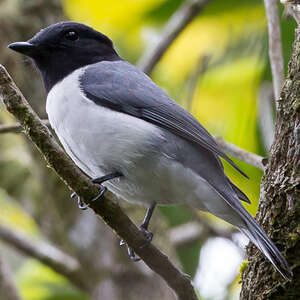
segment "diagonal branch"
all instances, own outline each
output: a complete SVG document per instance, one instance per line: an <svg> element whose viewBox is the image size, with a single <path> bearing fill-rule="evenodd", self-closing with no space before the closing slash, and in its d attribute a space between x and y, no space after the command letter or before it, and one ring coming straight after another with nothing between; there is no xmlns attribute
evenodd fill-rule
<svg viewBox="0 0 300 300"><path fill-rule="evenodd" d="M171 242L177 247L183 246L189 243L191 243L200 239L204 240L205 238L212 237L220 237L228 240L233 242L233 235L237 232L234 230L228 230L224 229L224 230L218 228L212 225L201 217L199 221L198 220L174 227L169 230L169 234Z"/></svg>
<svg viewBox="0 0 300 300"><path fill-rule="evenodd" d="M22 126L20 124L16 123L17 124L5 125L7 124L1 125L0 126L0 134L11 133L20 133L22 130Z"/></svg>
<svg viewBox="0 0 300 300"><path fill-rule="evenodd" d="M22 132L23 128L19 123L15 123L17 124L13 124L5 125L7 124L0 125L0 134L11 133L18 133ZM48 120L42 120L42 121L46 126L50 126L50 124Z"/></svg>
<svg viewBox="0 0 300 300"><path fill-rule="evenodd" d="M0 97L7 108L18 120L24 129L25 133L37 147L44 156L49 166L53 168L63 181L83 199L87 202L97 196L99 192L97 186L91 183L91 180L79 170L61 148L51 134L48 128L44 125L30 106L3 66L0 66ZM104 197L99 201L95 201L90 204L90 208L109 226L110 226L117 235L124 240L151 269L162 277L175 292L180 300L196 300L197 298L190 279L187 275L184 274L171 263L166 255L162 253L152 244L147 243L146 239L142 232L138 229L121 209L118 204L111 200L113 197L110 193L106 193Z"/></svg>
<svg viewBox="0 0 300 300"><path fill-rule="evenodd" d="M4 241L8 244L21 251L21 252L38 260L44 264L50 267L58 273L63 275L70 280L73 284L81 289L88 291L89 287L86 282L84 282L82 277L80 264L77 259L65 253L51 245L44 242L30 239L20 233L19 233L8 228L2 224L0 224L0 239Z"/></svg>
<svg viewBox="0 0 300 300"><path fill-rule="evenodd" d="M278 106L278 101L280 97L280 91L283 83L284 77L284 67L282 51L281 35L280 28L280 24L278 10L277 1L273 0L264 0L264 4L265 6L268 24L269 40L269 55L271 67L273 82L273 86L275 99L276 109Z"/></svg>
<svg viewBox="0 0 300 300"><path fill-rule="evenodd" d="M174 14L167 23L161 34L160 38L158 42L155 47L151 48L147 51L143 55L138 63L139 68L145 72L146 74L150 74L155 66L164 54L171 44L186 27L199 13L210 0L189 0L184 3Z"/></svg>

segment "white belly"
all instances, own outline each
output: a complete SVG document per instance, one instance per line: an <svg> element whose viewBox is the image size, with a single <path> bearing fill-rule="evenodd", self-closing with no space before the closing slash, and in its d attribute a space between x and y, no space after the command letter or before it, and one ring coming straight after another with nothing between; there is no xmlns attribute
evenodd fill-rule
<svg viewBox="0 0 300 300"><path fill-rule="evenodd" d="M78 77L82 71L77 70L52 88L47 98L47 111L50 123L68 154L83 171L93 179L116 171L120 172L125 176L108 181L104 184L113 192L125 200L146 205L153 202L160 204L175 204L186 203L203 210L207 210L201 199L205 201L220 201L218 194L199 176L190 169L185 167L165 153L161 153L159 147L160 143L166 143L164 132L159 128L149 123L134 117L102 107L87 99L78 88Z"/></svg>

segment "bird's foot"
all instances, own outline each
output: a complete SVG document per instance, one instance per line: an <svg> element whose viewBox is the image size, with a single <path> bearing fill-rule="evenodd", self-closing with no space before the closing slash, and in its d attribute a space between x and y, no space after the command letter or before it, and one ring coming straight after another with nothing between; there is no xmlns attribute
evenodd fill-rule
<svg viewBox="0 0 300 300"><path fill-rule="evenodd" d="M79 209L84 210L85 210L89 207L91 203L96 201L100 199L104 194L106 192L107 188L102 185L102 183L108 180L110 180L114 178L121 177L122 175L121 173L117 172L113 173L111 173L104 176L92 179L92 183L99 185L100 190L98 195L96 197L89 201L89 203L85 204L78 195L74 192L69 196L72 198L77 197L77 200Z"/></svg>
<svg viewBox="0 0 300 300"><path fill-rule="evenodd" d="M106 192L107 188L101 185L98 186L100 186L100 190L98 195L94 198L89 201L90 202L86 204L82 201L80 196L79 196L74 192L69 196L72 198L77 197L78 208L81 210L85 210L89 207L91 203L96 201L100 199L104 194Z"/></svg>
<svg viewBox="0 0 300 300"><path fill-rule="evenodd" d="M143 245L140 246L140 248L143 248L151 242L153 238L153 233L149 231L148 230L149 223L152 215L154 211L156 204L157 203L152 203L147 210L145 217L142 224L139 227L140 231L142 231L146 238L146 240ZM136 257L136 256L132 248L131 248L127 245L128 254L130 259L135 262L142 260L138 257ZM120 241L120 246L126 245L126 242L123 240Z"/></svg>
<svg viewBox="0 0 300 300"><path fill-rule="evenodd" d="M140 231L145 235L146 239L146 240L143 245L140 246L140 248L143 248L149 244L150 244L153 238L153 233L147 230L146 225L145 226L143 222L143 224L139 226ZM123 240L120 241L120 246L124 246L125 245L127 246L127 250L128 254L129 257L132 261L137 262L141 260L141 258L137 257L133 249L127 245L125 241Z"/></svg>
<svg viewBox="0 0 300 300"><path fill-rule="evenodd" d="M147 226L148 228L148 224L145 225L144 223L139 226L139 230L144 234L146 238L146 242L139 248L141 248L145 247L147 244L151 243L151 242L153 238L153 233L149 231L148 232Z"/></svg>

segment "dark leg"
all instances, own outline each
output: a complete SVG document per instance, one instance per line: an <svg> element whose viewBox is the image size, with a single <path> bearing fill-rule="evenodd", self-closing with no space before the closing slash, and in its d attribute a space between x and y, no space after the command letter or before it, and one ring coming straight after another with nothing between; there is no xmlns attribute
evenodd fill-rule
<svg viewBox="0 0 300 300"><path fill-rule="evenodd" d="M103 186L101 184L106 181L115 178L123 176L122 174L118 172L113 172L115 173L111 173L104 176L93 179L92 180L93 183L98 184L100 188L100 192L99 193L96 197L91 200L90 200L88 204L84 204L79 196L78 197L74 191L71 195L71 198L75 198L73 197L77 196L78 205L79 209L84 210L85 210L89 207L90 203L96 201L101 198L107 189Z"/></svg>
<svg viewBox="0 0 300 300"><path fill-rule="evenodd" d="M118 172L113 172L115 173L112 173L105 175L104 176L93 179L92 180L93 183L97 184L101 184L106 181L109 180L119 177L123 176L122 174Z"/></svg>
<svg viewBox="0 0 300 300"><path fill-rule="evenodd" d="M148 231L148 228L150 220L153 214L154 210L156 206L156 203L152 203L148 209L147 210L146 214L142 223L139 227L140 229L145 235L148 241L151 242L153 237L153 233Z"/></svg>
<svg viewBox="0 0 300 300"><path fill-rule="evenodd" d="M152 241L153 237L153 233L149 231L148 230L149 223L154 211L155 207L156 207L156 203L152 203L148 209L147 210L146 214L142 223L139 227L139 228L144 234L146 236L147 242L143 245L140 247L142 248ZM140 258L136 257L134 252L132 248L128 247L127 246L128 254L131 260L135 262L140 261ZM121 246L126 244L124 240L121 240L120 243Z"/></svg>

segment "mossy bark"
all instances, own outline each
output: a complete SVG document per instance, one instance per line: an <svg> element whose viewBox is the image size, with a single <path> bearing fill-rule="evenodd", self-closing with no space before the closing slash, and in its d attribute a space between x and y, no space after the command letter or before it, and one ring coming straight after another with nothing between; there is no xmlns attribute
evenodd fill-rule
<svg viewBox="0 0 300 300"><path fill-rule="evenodd" d="M274 142L271 148L266 171L261 184L261 196L260 203L257 215L257 220L276 244L288 261L293 270L294 276L292 282L285 282L281 277L252 244L248 249L249 263L242 276L242 288L240 299L245 300L255 299L292 300L300 299L300 192L299 188L300 184L300 166L299 162L300 152L300 29L297 29L293 52L289 65L288 75L281 92L280 98L278 101L278 108Z"/></svg>

